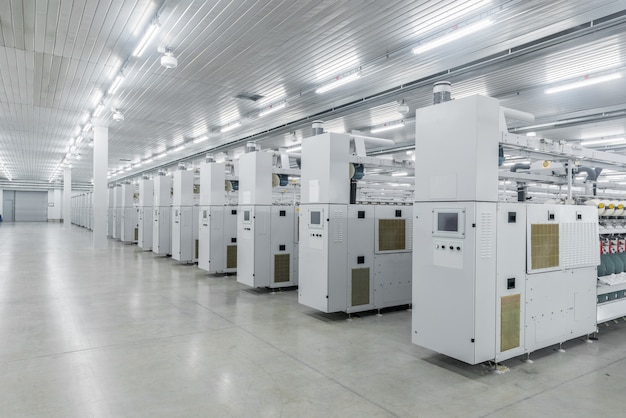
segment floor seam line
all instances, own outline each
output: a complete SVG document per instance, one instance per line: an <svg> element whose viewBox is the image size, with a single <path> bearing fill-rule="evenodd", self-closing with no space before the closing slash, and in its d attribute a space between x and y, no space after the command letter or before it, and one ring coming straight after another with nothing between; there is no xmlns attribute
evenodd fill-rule
<svg viewBox="0 0 626 418"><path fill-rule="evenodd" d="M523 398L509 404L501 407L487 414L483 415L483 417L487 417L497 413L503 410L512 406L531 399L539 395L549 392L562 386L589 375L592 373L600 371L600 370L611 366L626 359L626 356L624 356L600 367L589 371L578 376L572 378L567 381L561 382L546 389Z"/></svg>

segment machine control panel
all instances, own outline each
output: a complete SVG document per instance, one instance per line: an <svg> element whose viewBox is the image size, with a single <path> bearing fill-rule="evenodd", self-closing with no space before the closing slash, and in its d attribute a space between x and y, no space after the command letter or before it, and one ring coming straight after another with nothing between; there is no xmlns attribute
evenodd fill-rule
<svg viewBox="0 0 626 418"><path fill-rule="evenodd" d="M459 269L463 269L463 241L455 240L435 239L433 242L433 264L439 266Z"/></svg>

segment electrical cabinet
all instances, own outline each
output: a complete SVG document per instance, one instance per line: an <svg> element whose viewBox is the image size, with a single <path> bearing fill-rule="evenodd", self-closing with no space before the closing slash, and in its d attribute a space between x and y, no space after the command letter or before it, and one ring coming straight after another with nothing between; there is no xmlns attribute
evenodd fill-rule
<svg viewBox="0 0 626 418"><path fill-rule="evenodd" d="M171 231L172 227L171 218L171 194L172 180L171 176L157 176L154 178L153 203L152 211L153 215L153 239L152 250L155 254L164 255L171 254Z"/></svg>
<svg viewBox="0 0 626 418"><path fill-rule="evenodd" d="M153 180L147 179L142 179L139 183L138 223L138 247L145 251L148 251L152 249L153 241L153 218L152 211L154 195L154 184Z"/></svg>
<svg viewBox="0 0 626 418"><path fill-rule="evenodd" d="M299 302L323 312L345 312L350 313L401 305L411 304L411 258L412 242L411 205L307 205L300 210L300 273Z"/></svg>

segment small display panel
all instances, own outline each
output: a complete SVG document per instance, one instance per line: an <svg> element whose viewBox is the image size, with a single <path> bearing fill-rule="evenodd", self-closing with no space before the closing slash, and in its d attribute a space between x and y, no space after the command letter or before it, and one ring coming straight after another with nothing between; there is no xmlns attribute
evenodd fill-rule
<svg viewBox="0 0 626 418"><path fill-rule="evenodd" d="M437 230L443 232L459 232L459 224L458 220L459 214L458 212L439 212L437 218Z"/></svg>
<svg viewBox="0 0 626 418"><path fill-rule="evenodd" d="M246 210L244 210L243 218L245 222L246 221L249 222L250 220L250 211Z"/></svg>
<svg viewBox="0 0 626 418"><path fill-rule="evenodd" d="M452 238L464 238L465 234L465 208L441 208L433 210L433 236Z"/></svg>
<svg viewBox="0 0 626 418"><path fill-rule="evenodd" d="M311 211L310 214L310 224L313 225L321 225L321 212L317 211Z"/></svg>

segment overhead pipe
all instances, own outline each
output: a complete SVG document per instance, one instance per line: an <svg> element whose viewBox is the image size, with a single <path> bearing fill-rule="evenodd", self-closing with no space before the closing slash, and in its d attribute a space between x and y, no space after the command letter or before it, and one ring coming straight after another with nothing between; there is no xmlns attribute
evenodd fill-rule
<svg viewBox="0 0 626 418"><path fill-rule="evenodd" d="M531 168L530 164L518 163L516 163L510 167L510 171L513 172L517 172L517 170L527 170Z"/></svg>
<svg viewBox="0 0 626 418"><path fill-rule="evenodd" d="M380 146L389 145L395 145L395 142L393 140L374 137L351 133L350 135L352 139L357 138L362 139L367 143L375 145L382 145Z"/></svg>
<svg viewBox="0 0 626 418"><path fill-rule="evenodd" d="M500 106L505 116L514 119L531 123L535 121L535 117L533 114L515 109L510 108L502 106Z"/></svg>
<svg viewBox="0 0 626 418"><path fill-rule="evenodd" d="M599 172L596 172L596 169L590 167L580 166L581 167L577 167L576 173L584 173L588 174L586 180L591 181L596 181L599 174ZM599 169L600 171L603 169Z"/></svg>

